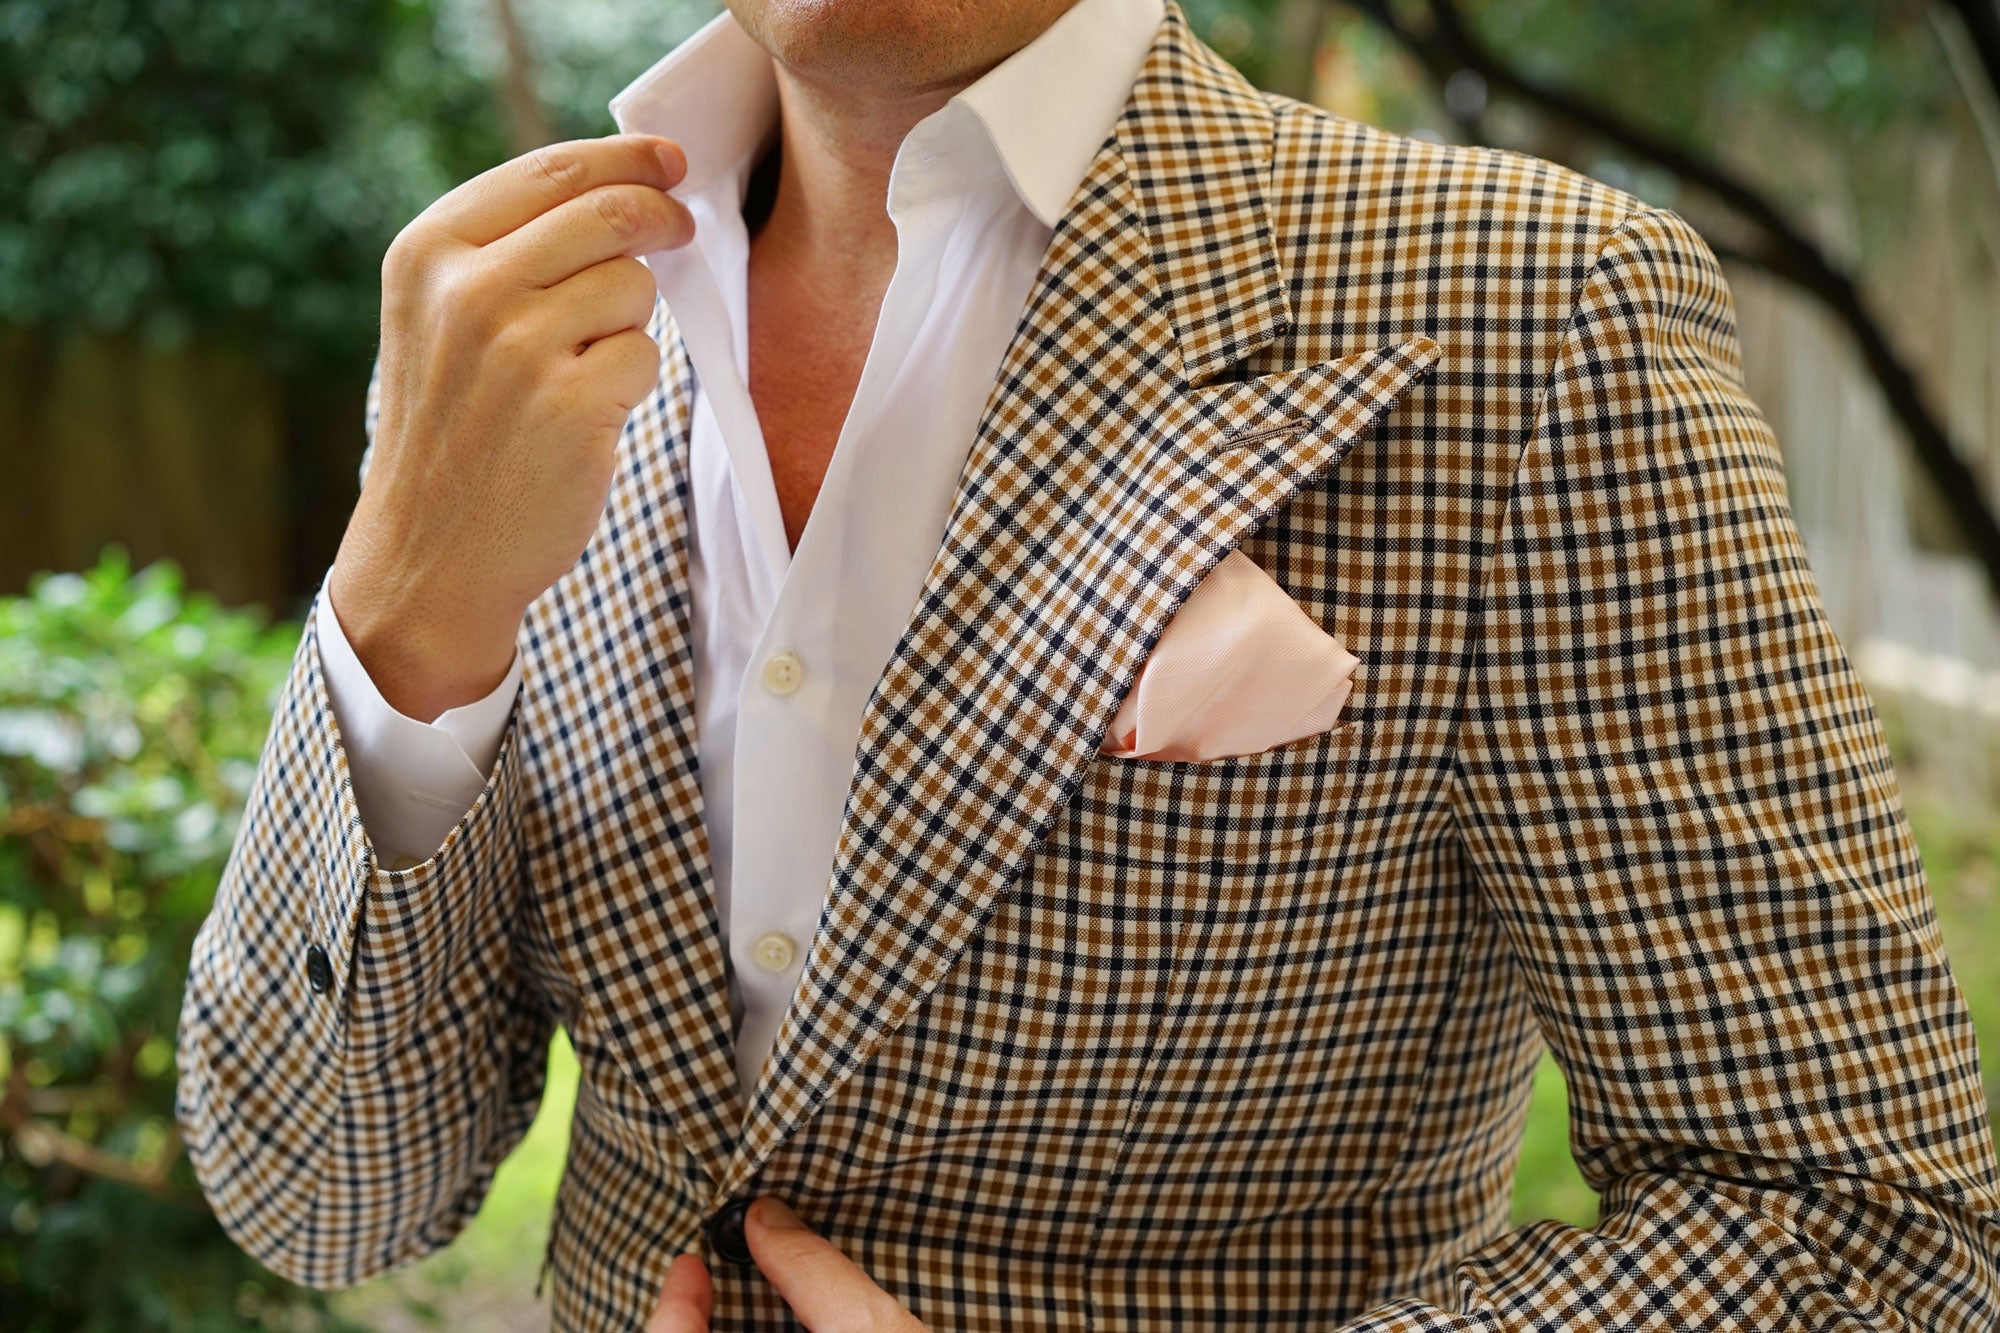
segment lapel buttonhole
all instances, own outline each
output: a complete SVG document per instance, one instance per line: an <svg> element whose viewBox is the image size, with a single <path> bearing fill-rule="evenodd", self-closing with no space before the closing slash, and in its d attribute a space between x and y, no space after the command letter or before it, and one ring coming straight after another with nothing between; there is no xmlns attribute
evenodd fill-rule
<svg viewBox="0 0 2000 1333"><path fill-rule="evenodd" d="M1299 415L1267 426L1232 433L1224 437L1217 446L1217 452L1231 452L1273 438L1297 433L1313 425L1312 419Z"/></svg>

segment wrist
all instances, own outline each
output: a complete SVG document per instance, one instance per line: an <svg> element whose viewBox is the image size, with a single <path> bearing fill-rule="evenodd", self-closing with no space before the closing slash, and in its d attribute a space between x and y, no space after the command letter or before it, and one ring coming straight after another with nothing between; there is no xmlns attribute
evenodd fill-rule
<svg viewBox="0 0 2000 1333"><path fill-rule="evenodd" d="M341 631L378 693L396 712L428 724L444 712L483 699L502 683L513 661L521 611L482 613L466 599L434 596L417 580L378 578L344 550L328 576L326 594Z"/></svg>

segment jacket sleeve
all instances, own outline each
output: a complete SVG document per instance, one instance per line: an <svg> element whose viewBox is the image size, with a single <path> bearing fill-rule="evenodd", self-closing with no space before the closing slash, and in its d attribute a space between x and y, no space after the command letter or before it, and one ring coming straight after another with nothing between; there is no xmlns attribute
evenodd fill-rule
<svg viewBox="0 0 2000 1333"><path fill-rule="evenodd" d="M350 1284L431 1252L457 1235L483 1198L497 1164L525 1132L539 1102L554 1016L514 961L510 924L523 893L516 727L510 720L482 791L433 857L406 870L384 869L362 825L310 617L273 722L212 910L197 937L180 1021L178 1115L196 1173L223 1226L246 1250L287 1278L323 1288Z"/></svg>
<svg viewBox="0 0 2000 1333"><path fill-rule="evenodd" d="M1570 1082L1572 1152L1603 1206L1591 1231L1543 1221L1506 1234L1462 1260L1454 1308L1392 1305L1361 1321L1366 1330L1992 1330L2000 1325L2000 1187L1971 1021L1950 972L1878 719L1828 624L1791 515L1775 438L1742 385L1733 303L1711 249L1676 213L1642 208L1617 226L1585 278L1523 456L1491 562L1459 739L1454 812L1469 863L1510 940L1545 1038Z"/></svg>

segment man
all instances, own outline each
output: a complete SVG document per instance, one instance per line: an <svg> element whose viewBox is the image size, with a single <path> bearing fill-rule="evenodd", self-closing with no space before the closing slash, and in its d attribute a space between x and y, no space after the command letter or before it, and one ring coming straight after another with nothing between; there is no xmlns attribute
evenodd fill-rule
<svg viewBox="0 0 2000 1333"><path fill-rule="evenodd" d="M534 153L446 194L391 247L363 493L300 650L193 974L182 1030L182 1112L195 1165L232 1234L285 1275L346 1284L438 1248L464 1224L535 1109L552 1025L569 1031L583 1075L547 1262L558 1328L1039 1327L1991 1329L2000 1318L2000 1187L1970 1022L1949 973L1876 718L1826 623L1787 507L1775 441L1742 387L1731 301L1711 251L1678 215L1528 156L1406 140L1252 90L1157 0L743 1L613 102L621 136ZM1597 1227L1507 1226L1509 1184L1532 1070L1545 1039L1571 1078L1573 1150L1604 1202Z"/></svg>

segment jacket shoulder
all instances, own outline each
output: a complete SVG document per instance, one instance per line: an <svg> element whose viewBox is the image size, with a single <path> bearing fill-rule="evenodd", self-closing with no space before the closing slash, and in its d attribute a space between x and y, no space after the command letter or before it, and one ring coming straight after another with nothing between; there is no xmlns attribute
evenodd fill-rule
<svg viewBox="0 0 2000 1333"><path fill-rule="evenodd" d="M1377 277L1409 276L1437 283L1485 283L1489 301L1502 281L1514 300L1561 302L1572 294L1621 222L1651 208L1641 198L1568 167L1515 150L1446 143L1393 132L1279 96L1266 95L1274 110L1274 145L1266 200L1276 238L1295 266L1364 264L1383 271Z"/></svg>

